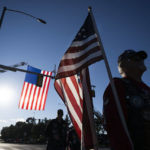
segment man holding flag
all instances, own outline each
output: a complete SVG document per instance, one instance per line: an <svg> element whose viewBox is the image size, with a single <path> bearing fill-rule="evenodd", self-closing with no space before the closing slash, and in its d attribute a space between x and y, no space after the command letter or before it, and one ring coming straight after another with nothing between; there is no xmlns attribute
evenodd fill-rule
<svg viewBox="0 0 150 150"><path fill-rule="evenodd" d="M114 78L115 85L118 93L119 99L121 105L120 106L123 111L123 116L125 119L125 123L127 126L127 130L121 121L119 111L119 106L118 108L110 84L107 88L104 94L104 115L106 122L106 127L110 140L111 147L115 150L150 150L150 141L149 143L150 137L150 88L142 80L142 75L146 70L146 66L144 65L144 61L147 57L147 53L144 51L125 50L118 58L118 68L120 73L123 78Z"/></svg>

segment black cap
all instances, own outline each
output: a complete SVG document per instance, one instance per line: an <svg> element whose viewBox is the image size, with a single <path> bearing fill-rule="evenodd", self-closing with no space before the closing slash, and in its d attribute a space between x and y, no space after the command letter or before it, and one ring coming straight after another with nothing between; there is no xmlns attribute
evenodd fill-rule
<svg viewBox="0 0 150 150"><path fill-rule="evenodd" d="M137 51L129 49L130 50L125 50L118 58L118 63L122 62L122 61L133 58L133 57L138 56L142 58L140 59L144 59L143 60L147 58L147 53L145 51L141 50L142 51Z"/></svg>

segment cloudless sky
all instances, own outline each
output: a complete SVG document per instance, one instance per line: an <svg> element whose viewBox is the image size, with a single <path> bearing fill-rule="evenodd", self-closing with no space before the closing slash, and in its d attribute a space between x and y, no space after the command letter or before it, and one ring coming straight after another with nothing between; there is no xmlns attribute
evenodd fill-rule
<svg viewBox="0 0 150 150"><path fill-rule="evenodd" d="M103 44L113 77L120 77L117 68L117 57L126 49L145 50L150 55L150 0L0 0L0 16L4 6L10 9L23 11L37 17L44 19L47 23L46 25L37 22L31 18L17 13L6 11L1 29L0 30L0 64L7 65L12 65L24 61L32 66L40 69L52 71L56 63L57 68L63 55L71 43L86 17L88 12L87 10L88 6L92 6L93 12L96 22ZM18 105L20 97L25 76L25 73L19 72L12 72L8 71L4 73L0 73L0 130L3 126L7 126L14 123L19 120L25 120L29 117L34 117L38 119L42 119L46 117L49 119L55 118L56 116L57 109L62 108L67 115L66 109L62 101L59 97L54 88L54 80L51 80L50 86L46 103L45 111L31 111L18 109ZM103 93L109 81L104 61L100 61L90 66L91 83L96 86L95 90L96 96L93 100L95 110L102 112L102 101ZM149 85L150 85L150 56L145 62L148 70L143 74L143 81ZM28 69L25 65L24 67L19 67L22 69ZM12 97L7 99L10 95ZM5 96L1 96L4 94L5 92Z"/></svg>

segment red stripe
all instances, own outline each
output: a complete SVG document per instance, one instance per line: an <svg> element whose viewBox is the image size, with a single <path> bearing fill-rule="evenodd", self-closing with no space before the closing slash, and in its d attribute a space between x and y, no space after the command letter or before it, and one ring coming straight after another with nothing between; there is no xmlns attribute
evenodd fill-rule
<svg viewBox="0 0 150 150"><path fill-rule="evenodd" d="M31 107L31 111L33 109L33 105L35 100L35 97L37 86L35 86L33 94L32 102Z"/></svg>
<svg viewBox="0 0 150 150"><path fill-rule="evenodd" d="M65 99L63 93L61 86L62 85L59 85L57 81L61 81L60 80L56 80L54 84L55 89L63 101Z"/></svg>
<svg viewBox="0 0 150 150"><path fill-rule="evenodd" d="M44 91L46 86L47 78L49 77L45 77L44 76L45 80L42 86L43 90L42 88L42 93L40 101L39 110L41 109L41 104L43 99ZM44 70L42 74L44 74L48 75L48 71L46 74L45 72Z"/></svg>
<svg viewBox="0 0 150 150"><path fill-rule="evenodd" d="M98 52L99 51L100 53L100 47L98 46L95 47L89 50L84 54L76 58L72 58L68 59L67 58L61 61L60 65L59 66L59 67L64 66L75 64L80 62L81 61L82 61L88 57L89 56L93 54L94 53ZM71 48L74 49L74 47Z"/></svg>
<svg viewBox="0 0 150 150"><path fill-rule="evenodd" d="M78 81L76 81L76 77L74 76L70 78L73 84L76 89L77 92L80 99L80 104L83 109L83 100L80 95L79 86L80 86L78 82L77 84ZM78 80L78 79L77 78L77 80Z"/></svg>
<svg viewBox="0 0 150 150"><path fill-rule="evenodd" d="M30 83L27 83L27 87L25 92L24 90L25 94L23 102L22 109L24 108L25 100L27 95L29 84Z"/></svg>
<svg viewBox="0 0 150 150"><path fill-rule="evenodd" d="M43 110L45 109L46 100L48 93L48 92L50 81L51 78L49 78L49 81L47 86L46 93L44 101ZM52 76L52 72L50 72L50 76Z"/></svg>
<svg viewBox="0 0 150 150"><path fill-rule="evenodd" d="M99 39L95 38L91 40L87 42L85 42L82 46L78 46L72 47L74 46L69 47L69 48L66 53L74 53L82 51L92 44L98 42L98 40Z"/></svg>
<svg viewBox="0 0 150 150"><path fill-rule="evenodd" d="M79 127L73 116L73 113L72 115L70 111L68 107L70 117L74 126L76 131L79 138L81 139L81 132L82 132Z"/></svg>
<svg viewBox="0 0 150 150"><path fill-rule="evenodd" d="M26 107L26 109L29 109L29 105L31 94L33 86L33 85L32 83L29 95L28 100Z"/></svg>
<svg viewBox="0 0 150 150"><path fill-rule="evenodd" d="M38 92L36 100L35 98L36 101L35 110L37 110L37 105L39 96L41 89L41 88L40 86L37 90Z"/></svg>
<svg viewBox="0 0 150 150"><path fill-rule="evenodd" d="M74 75L75 74L76 74L82 70L82 69L87 67L95 62L96 62L103 59L103 56L99 56L97 57L96 57L92 59L89 60L91 61L88 61L76 69L74 70L67 71L61 72L56 75L56 79L63 78Z"/></svg>
<svg viewBox="0 0 150 150"><path fill-rule="evenodd" d="M70 102L72 105L74 109L80 120L81 122L82 120L82 113L79 107L73 94L72 95L72 91L68 85L65 78L60 80L62 81L62 83L64 86L64 88L66 92Z"/></svg>
<svg viewBox="0 0 150 150"><path fill-rule="evenodd" d="M25 86L25 82L24 82L22 91L21 96L19 103L19 108L21 108L21 100L23 96Z"/></svg>

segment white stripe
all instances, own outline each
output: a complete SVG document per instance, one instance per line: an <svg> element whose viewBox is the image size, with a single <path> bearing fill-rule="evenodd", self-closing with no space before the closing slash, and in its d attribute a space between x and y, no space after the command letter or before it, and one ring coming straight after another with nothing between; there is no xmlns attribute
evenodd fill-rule
<svg viewBox="0 0 150 150"><path fill-rule="evenodd" d="M43 98L42 96L40 102L41 102L41 106L40 106L39 110L42 110L42 104L44 100L44 95L46 88L46 78L48 78L44 76L43 78L42 89L42 94ZM43 74L46 74L47 72L46 70L45 73L43 73L43 70L42 73ZM45 84L45 89L44 87Z"/></svg>
<svg viewBox="0 0 150 150"><path fill-rule="evenodd" d="M41 109L40 108L40 103L42 99L42 95L44 88L44 84L46 79L47 78L43 77L42 87L41 87L39 96L37 106L37 110ZM41 73L42 75L44 71L41 71Z"/></svg>
<svg viewBox="0 0 150 150"><path fill-rule="evenodd" d="M29 105L29 109L31 110L31 108L33 100L33 96L35 89L35 85L33 85L31 93Z"/></svg>
<svg viewBox="0 0 150 150"><path fill-rule="evenodd" d="M74 86L74 85L71 80L70 77L67 77L66 80L67 83L74 97L74 98L76 101L81 111L82 112L83 112L82 109L80 102L80 99L75 87ZM77 83L78 85L78 82Z"/></svg>
<svg viewBox="0 0 150 150"><path fill-rule="evenodd" d="M83 91L80 85L78 84L77 84L79 89L79 93L82 100L83 100ZM81 80L80 77L81 76L75 75L76 82L78 83L78 79Z"/></svg>
<svg viewBox="0 0 150 150"><path fill-rule="evenodd" d="M29 99L29 95L31 87L32 84L28 83L29 85L27 91L27 92L25 99L24 108L25 110Z"/></svg>
<svg viewBox="0 0 150 150"><path fill-rule="evenodd" d="M87 62L91 60L89 59L95 58L101 56L102 56L102 51L97 51L99 52L96 52L90 55L89 56L78 63L66 66L63 66L59 67L58 72L59 73L64 72L71 71L75 70L80 67Z"/></svg>
<svg viewBox="0 0 150 150"><path fill-rule="evenodd" d="M41 105L41 110L44 110L44 101L46 97L47 97L46 92L47 91L49 87L48 88L48 84L50 81L50 77L46 77L47 79L46 85L45 88L43 95L43 99ZM51 72L49 72L48 75L51 75Z"/></svg>
<svg viewBox="0 0 150 150"><path fill-rule="evenodd" d="M67 53L63 56L62 60L69 59L74 59L80 57L85 54L87 53L93 48L100 45L98 44L100 43L96 42L91 44L90 45L83 50L84 49L80 49L80 51L75 53Z"/></svg>
<svg viewBox="0 0 150 150"><path fill-rule="evenodd" d="M28 109L30 109L29 106L31 102L31 95L32 91L33 91L33 87L32 86L34 85L32 84L30 84L29 94L30 94L29 96L28 94L28 103L27 101L28 107L24 109L30 110ZM32 89L30 88L32 87Z"/></svg>
<svg viewBox="0 0 150 150"><path fill-rule="evenodd" d="M19 109L20 107L21 109L24 101L25 95L25 94L27 86L27 83L25 81L24 88L21 98L20 103Z"/></svg>
<svg viewBox="0 0 150 150"><path fill-rule="evenodd" d="M86 39L81 41L73 41L70 47L76 47L81 46L95 38L97 38L97 34L94 34L90 36Z"/></svg>
<svg viewBox="0 0 150 150"><path fill-rule="evenodd" d="M37 110L35 108L37 99L38 91L39 91L39 87L37 87L36 90L34 100L33 106L33 110Z"/></svg>
<svg viewBox="0 0 150 150"><path fill-rule="evenodd" d="M64 95L66 102L66 104L68 108L74 119L78 125L81 131L82 127L82 124L79 118L74 109L74 108L70 102L70 101L64 88L63 84L61 84L63 88L62 90L63 90Z"/></svg>
<svg viewBox="0 0 150 150"><path fill-rule="evenodd" d="M39 87L39 95L38 93L39 96L37 98L37 105L36 110L39 110L39 106L41 98L42 91L42 87Z"/></svg>

